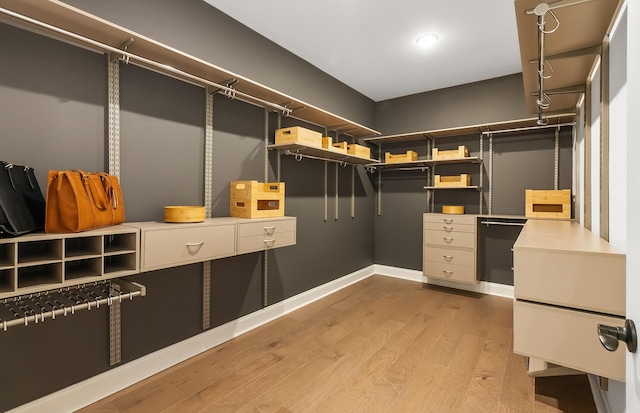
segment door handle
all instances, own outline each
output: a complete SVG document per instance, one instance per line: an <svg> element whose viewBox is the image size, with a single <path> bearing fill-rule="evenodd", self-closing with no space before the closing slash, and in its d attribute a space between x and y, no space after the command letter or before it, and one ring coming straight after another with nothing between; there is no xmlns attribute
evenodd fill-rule
<svg viewBox="0 0 640 413"><path fill-rule="evenodd" d="M634 321L626 319L624 327L618 327L599 324L597 325L598 336L601 343L607 350L612 352L618 349L619 341L624 341L627 345L628 352L635 353L637 349L637 334Z"/></svg>

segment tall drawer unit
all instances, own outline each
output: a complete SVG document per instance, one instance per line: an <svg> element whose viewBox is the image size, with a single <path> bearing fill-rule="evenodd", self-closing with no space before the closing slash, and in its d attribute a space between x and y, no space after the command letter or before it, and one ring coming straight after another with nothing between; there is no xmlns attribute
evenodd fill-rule
<svg viewBox="0 0 640 413"><path fill-rule="evenodd" d="M141 230L141 261L140 265L141 271L148 271L217 259L236 255L236 244L237 218L210 218L201 223L187 223L183 224L152 222L145 222L133 224Z"/></svg>
<svg viewBox="0 0 640 413"><path fill-rule="evenodd" d="M296 244L296 224L297 222L295 217L281 217L283 218L259 219L238 219L238 229L237 250L238 254L248 253L253 252L288 246Z"/></svg>
<svg viewBox="0 0 640 413"><path fill-rule="evenodd" d="M472 284L477 283L476 271L477 217L473 215L454 215L448 214L426 213L423 217L423 274L427 277Z"/></svg>
<svg viewBox="0 0 640 413"><path fill-rule="evenodd" d="M597 328L598 324L616 327L624 326L626 301L626 257L615 249L607 242L575 222L528 220L514 245L514 352L532 358L576 370L621 381L625 381L625 344L621 343L616 351L610 352L601 345Z"/></svg>

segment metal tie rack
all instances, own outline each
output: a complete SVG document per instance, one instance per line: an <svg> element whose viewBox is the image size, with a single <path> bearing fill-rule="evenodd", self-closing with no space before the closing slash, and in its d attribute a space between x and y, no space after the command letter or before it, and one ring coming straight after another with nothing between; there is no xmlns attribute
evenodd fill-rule
<svg viewBox="0 0 640 413"><path fill-rule="evenodd" d="M120 303L124 300L131 300L135 297L146 295L146 287L140 284L121 280L109 280L87 284L83 284L36 293L17 296L3 299L0 305L0 329L5 331L12 326L44 323L47 318L55 321L55 317L73 315L75 311L97 309L105 305L110 306L114 303Z"/></svg>

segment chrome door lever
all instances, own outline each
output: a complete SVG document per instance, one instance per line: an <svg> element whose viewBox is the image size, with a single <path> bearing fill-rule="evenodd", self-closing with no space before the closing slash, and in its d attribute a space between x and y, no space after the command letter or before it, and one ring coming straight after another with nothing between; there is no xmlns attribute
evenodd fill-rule
<svg viewBox="0 0 640 413"><path fill-rule="evenodd" d="M628 352L635 353L637 349L637 333L633 321L626 319L624 327L617 327L599 324L597 327L599 340L604 347L609 351L614 352L618 347L619 341L624 341L627 345Z"/></svg>

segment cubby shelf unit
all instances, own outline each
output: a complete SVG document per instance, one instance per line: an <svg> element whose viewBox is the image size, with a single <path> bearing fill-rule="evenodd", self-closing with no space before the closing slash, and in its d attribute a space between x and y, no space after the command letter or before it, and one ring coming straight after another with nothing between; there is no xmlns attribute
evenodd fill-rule
<svg viewBox="0 0 640 413"><path fill-rule="evenodd" d="M45 290L72 286L126 276L139 272L139 231L130 227L120 225L101 229L69 234L54 234L36 233L28 234L15 238L0 239L0 299L21 295L37 293Z"/></svg>

